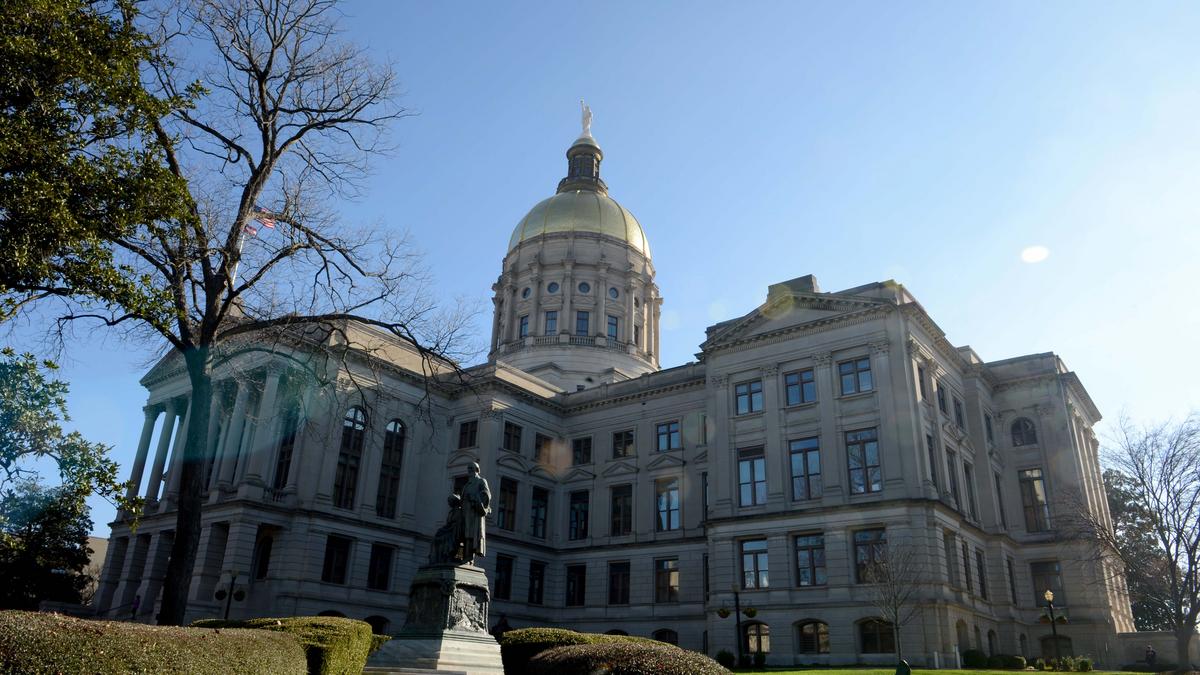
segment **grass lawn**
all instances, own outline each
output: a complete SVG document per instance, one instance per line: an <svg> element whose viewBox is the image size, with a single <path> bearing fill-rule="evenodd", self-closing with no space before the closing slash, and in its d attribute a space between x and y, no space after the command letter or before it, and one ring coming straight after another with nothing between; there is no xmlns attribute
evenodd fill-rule
<svg viewBox="0 0 1200 675"><path fill-rule="evenodd" d="M856 669L843 668L839 669L781 669L769 668L763 671L737 669L733 672L742 673L766 672L775 675L894 675L896 669L872 669L868 668ZM1033 674L1037 671L989 670L952 670L948 669L938 670L912 669L913 675L1015 675L1023 672ZM1119 671L1099 671L1093 671L1088 675L1130 675Z"/></svg>

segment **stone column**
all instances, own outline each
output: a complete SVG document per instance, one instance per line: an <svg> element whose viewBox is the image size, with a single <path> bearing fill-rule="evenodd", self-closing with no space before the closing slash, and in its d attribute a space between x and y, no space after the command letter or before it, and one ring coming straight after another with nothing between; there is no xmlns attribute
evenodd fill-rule
<svg viewBox="0 0 1200 675"><path fill-rule="evenodd" d="M277 436L276 432L278 424L278 404L279 384L284 374L272 368L267 370L265 389L258 412L258 420L254 436L247 453L247 470L243 482L260 487L265 485L264 478Z"/></svg>
<svg viewBox="0 0 1200 675"><path fill-rule="evenodd" d="M633 343L635 322L634 313L634 288L632 282L628 280L624 287L625 298L624 299L626 323L625 336L625 341L629 343Z"/></svg>
<svg viewBox="0 0 1200 675"><path fill-rule="evenodd" d="M504 342L501 333L502 324L501 319L501 309L502 297L499 290L499 285L493 285L493 289L496 293L493 298L493 308L492 339L491 350L494 351Z"/></svg>
<svg viewBox="0 0 1200 675"><path fill-rule="evenodd" d="M164 501L177 495L180 487L183 462L192 405L192 401L189 395L187 407L182 422L178 427L172 447L170 462L170 468L168 472L168 486L164 497Z"/></svg>
<svg viewBox="0 0 1200 675"><path fill-rule="evenodd" d="M155 536L146 559L144 571L138 592L141 596L138 612L138 616L145 620L151 619L157 614L156 606L165 576L170 553L174 538L172 532L164 531Z"/></svg>
<svg viewBox="0 0 1200 675"><path fill-rule="evenodd" d="M218 487L227 488L233 483L234 474L242 444L242 439L247 413L247 407L251 387L246 383L240 383L238 389L233 410L224 439L218 481Z"/></svg>
<svg viewBox="0 0 1200 675"><path fill-rule="evenodd" d="M379 395L372 396L371 406L376 412L374 419L368 418L368 427L365 431L363 447L360 459L359 474L356 499L359 513L374 516L377 495L380 478L380 470L387 424L390 420L386 413L386 408Z"/></svg>
<svg viewBox="0 0 1200 675"><path fill-rule="evenodd" d="M503 292L505 307L505 322L503 327L504 337L502 342L506 343L516 340L518 336L517 318L517 292L515 286L510 279L504 283Z"/></svg>
<svg viewBox="0 0 1200 675"><path fill-rule="evenodd" d="M659 355L660 345L660 323L662 299L655 294L654 303L652 310L653 324L653 351L655 364L660 361Z"/></svg>
<svg viewBox="0 0 1200 675"><path fill-rule="evenodd" d="M207 446L204 450L201 466L205 473L203 483L204 490L208 490L212 482L212 472L216 469L214 465L217 460L216 454L220 445L218 430L223 414L221 402L223 397L224 382L213 382L208 426L206 437Z"/></svg>
<svg viewBox="0 0 1200 675"><path fill-rule="evenodd" d="M138 495L146 463L150 443L153 433L155 423L159 414L163 410L158 406L149 406L144 406L144 422L133 467L130 478L130 482L126 494L127 498L132 499Z"/></svg>
<svg viewBox="0 0 1200 675"><path fill-rule="evenodd" d="M159 497L160 487L176 419L178 415L179 404L175 402L164 403L165 415L164 420L160 433L155 458L150 477L146 490L145 499L156 502Z"/></svg>
<svg viewBox="0 0 1200 675"><path fill-rule="evenodd" d="M813 355L818 405L820 412L822 445L821 449L823 494L822 500L823 504L839 504L844 502L849 492L847 459L843 439L837 425L836 374L832 365L832 354L828 352Z"/></svg>

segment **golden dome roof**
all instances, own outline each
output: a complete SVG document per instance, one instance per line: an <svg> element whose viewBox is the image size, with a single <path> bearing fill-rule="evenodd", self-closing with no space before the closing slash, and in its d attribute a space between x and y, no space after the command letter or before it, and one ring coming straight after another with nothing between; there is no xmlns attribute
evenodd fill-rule
<svg viewBox="0 0 1200 675"><path fill-rule="evenodd" d="M590 190L572 190L558 193L534 206L515 228L510 240L509 251L515 249L520 243L545 234L581 232L608 236L625 242L636 251L649 258L650 248L642 226L630 212L606 194Z"/></svg>

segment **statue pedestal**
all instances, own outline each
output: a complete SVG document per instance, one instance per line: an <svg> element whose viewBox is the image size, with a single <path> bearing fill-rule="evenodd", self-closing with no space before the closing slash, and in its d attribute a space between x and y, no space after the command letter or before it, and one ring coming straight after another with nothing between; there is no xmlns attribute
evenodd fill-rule
<svg viewBox="0 0 1200 675"><path fill-rule="evenodd" d="M483 570L473 565L442 563L423 566L418 571L411 585L407 618L403 629L371 657L368 663L368 672L431 671L469 675L504 675L499 645L488 632L488 608L490 595L486 576Z"/></svg>

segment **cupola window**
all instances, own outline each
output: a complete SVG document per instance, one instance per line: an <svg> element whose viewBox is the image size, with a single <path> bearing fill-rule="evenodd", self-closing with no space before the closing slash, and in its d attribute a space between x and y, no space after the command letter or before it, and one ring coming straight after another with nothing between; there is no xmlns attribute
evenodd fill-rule
<svg viewBox="0 0 1200 675"><path fill-rule="evenodd" d="M560 287L557 282L550 282L547 287L547 291L552 294L557 293Z"/></svg>
<svg viewBox="0 0 1200 675"><path fill-rule="evenodd" d="M578 284L578 289L581 294L586 294L590 293L591 288L589 282L582 282Z"/></svg>
<svg viewBox="0 0 1200 675"><path fill-rule="evenodd" d="M528 286L522 291L522 298L528 298L531 294L531 290Z"/></svg>
<svg viewBox="0 0 1200 675"><path fill-rule="evenodd" d="M609 287L608 294L611 299L617 299L619 295L618 289L614 287Z"/></svg>

